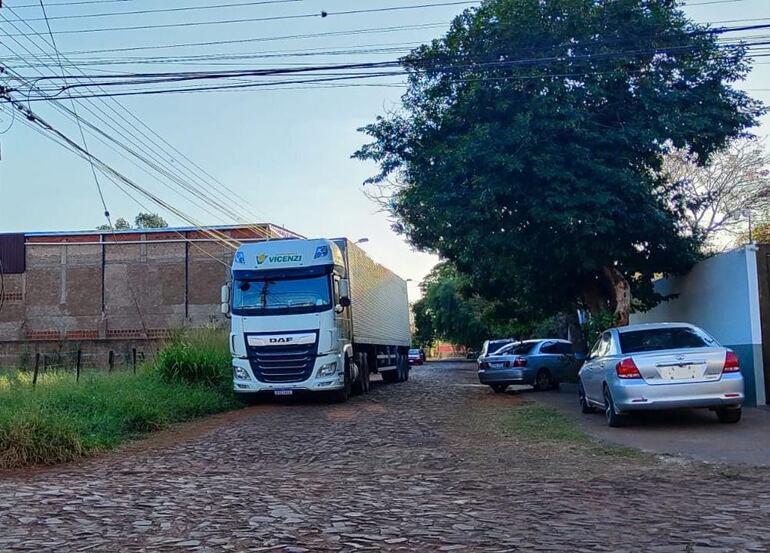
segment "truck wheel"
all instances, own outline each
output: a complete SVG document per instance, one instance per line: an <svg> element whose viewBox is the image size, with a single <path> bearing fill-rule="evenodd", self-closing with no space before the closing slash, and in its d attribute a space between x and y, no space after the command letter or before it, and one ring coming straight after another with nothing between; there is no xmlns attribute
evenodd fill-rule
<svg viewBox="0 0 770 553"><path fill-rule="evenodd" d="M370 377L367 363L366 362L366 356L363 354L356 354L355 361L358 368L359 376L355 383L353 385L352 389L354 394L364 394L369 392L370 386Z"/></svg>
<svg viewBox="0 0 770 553"><path fill-rule="evenodd" d="M399 354L397 355L396 372L395 370L396 378L395 382L403 382L405 379L405 373L404 364L405 356Z"/></svg>
<svg viewBox="0 0 770 553"><path fill-rule="evenodd" d="M398 369L395 370L381 371L383 382L388 383L393 383L398 382Z"/></svg>
<svg viewBox="0 0 770 553"><path fill-rule="evenodd" d="M368 364L368 359L366 354L362 354L361 357L362 366L361 364L362 375L363 393L369 393L371 388L370 376L371 377Z"/></svg>
<svg viewBox="0 0 770 553"><path fill-rule="evenodd" d="M342 389L330 392L330 398L333 403L345 403L349 398L351 394L352 383L351 382L351 372L350 361L346 358L345 364L344 381L344 385Z"/></svg>

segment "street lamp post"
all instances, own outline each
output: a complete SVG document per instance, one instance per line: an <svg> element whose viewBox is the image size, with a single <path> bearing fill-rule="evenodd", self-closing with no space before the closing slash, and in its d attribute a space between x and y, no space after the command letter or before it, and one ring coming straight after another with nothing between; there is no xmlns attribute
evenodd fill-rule
<svg viewBox="0 0 770 553"><path fill-rule="evenodd" d="M753 238L752 217L751 210L747 208L741 210L741 215L748 218L748 224L749 244L753 243Z"/></svg>

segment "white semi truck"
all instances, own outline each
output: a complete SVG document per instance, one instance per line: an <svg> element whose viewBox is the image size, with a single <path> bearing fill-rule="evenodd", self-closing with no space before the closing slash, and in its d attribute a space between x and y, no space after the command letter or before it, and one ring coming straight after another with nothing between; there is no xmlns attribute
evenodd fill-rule
<svg viewBox="0 0 770 553"><path fill-rule="evenodd" d="M291 395L303 392L325 393L335 401L344 402L353 393L369 392L371 373L380 373L385 382L402 382L409 378L408 348L411 342L406 282L368 257L363 250L347 239L292 239L243 244L234 255L230 282L224 285L222 291L222 310L231 317L230 345L233 358L234 392L244 400L260 394Z"/></svg>

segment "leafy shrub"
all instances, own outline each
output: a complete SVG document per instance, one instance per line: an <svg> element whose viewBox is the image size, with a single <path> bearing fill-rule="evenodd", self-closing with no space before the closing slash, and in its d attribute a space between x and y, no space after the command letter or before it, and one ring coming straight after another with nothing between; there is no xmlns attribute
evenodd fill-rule
<svg viewBox="0 0 770 553"><path fill-rule="evenodd" d="M26 372L0 374L0 470L35 464L54 464L73 460L109 449L149 431L161 429L171 424L239 407L228 386L209 386L163 379L155 370L144 370L136 375L126 372L101 373L86 375L76 384L73 372L51 372L40 375L36 388L32 389L30 373Z"/></svg>
<svg viewBox="0 0 770 553"><path fill-rule="evenodd" d="M181 333L163 347L156 358L155 369L161 378L169 382L184 382L192 384L220 385L229 380L231 368L231 356L228 343L228 335L223 331L211 328L191 330Z"/></svg>
<svg viewBox="0 0 770 553"><path fill-rule="evenodd" d="M616 325L617 321L614 313L607 311L602 311L602 312L589 316L583 326L583 332L586 339L588 348L590 348L596 341L601 336L602 332Z"/></svg>
<svg viewBox="0 0 770 553"><path fill-rule="evenodd" d="M0 467L10 468L36 464L51 464L71 461L83 455L84 449L82 442L76 431L68 421L62 420L38 411L31 413L22 412L13 417L0 419Z"/></svg>

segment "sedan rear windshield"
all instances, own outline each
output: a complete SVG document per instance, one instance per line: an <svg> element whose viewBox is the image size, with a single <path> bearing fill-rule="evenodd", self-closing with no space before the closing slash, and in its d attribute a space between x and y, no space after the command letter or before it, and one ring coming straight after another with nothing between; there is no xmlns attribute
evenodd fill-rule
<svg viewBox="0 0 770 553"><path fill-rule="evenodd" d="M505 347L494 354L496 355L525 355L530 353L537 344L539 342L527 342L523 343L513 344L512 345Z"/></svg>
<svg viewBox="0 0 770 553"><path fill-rule="evenodd" d="M505 346L511 343L511 340L494 340L489 342L487 347L486 354L493 354Z"/></svg>
<svg viewBox="0 0 770 553"><path fill-rule="evenodd" d="M675 349L683 349L707 347L715 345L713 339L697 329L686 327L675 327L671 328L661 328L622 332L619 335L621 349L623 353L631 353Z"/></svg>

